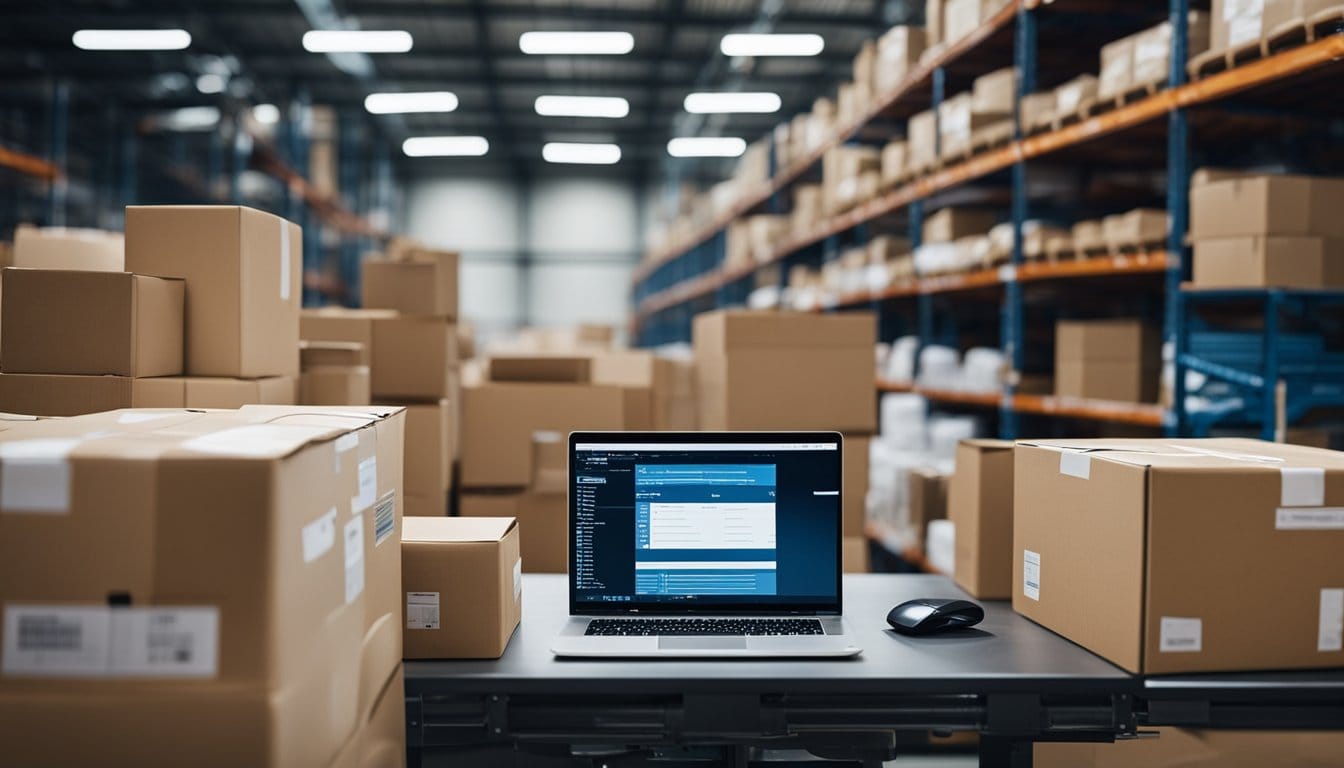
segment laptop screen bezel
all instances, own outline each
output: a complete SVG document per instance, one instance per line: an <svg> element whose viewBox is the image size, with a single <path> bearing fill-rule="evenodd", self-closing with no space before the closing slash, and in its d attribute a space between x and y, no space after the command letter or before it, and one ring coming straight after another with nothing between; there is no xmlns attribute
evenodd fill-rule
<svg viewBox="0 0 1344 768"><path fill-rule="evenodd" d="M570 616L613 615L816 615L840 615L843 610L843 564L844 438L839 432L574 432L569 435L567 457L568 558L569 608ZM813 443L834 443L840 459L836 480L838 492L834 534L835 546L835 600L826 602L772 603L768 606L726 605L684 605L661 602L619 602L607 606L591 603L578 604L575 572L577 513L575 501L573 470L577 448L580 443Z"/></svg>

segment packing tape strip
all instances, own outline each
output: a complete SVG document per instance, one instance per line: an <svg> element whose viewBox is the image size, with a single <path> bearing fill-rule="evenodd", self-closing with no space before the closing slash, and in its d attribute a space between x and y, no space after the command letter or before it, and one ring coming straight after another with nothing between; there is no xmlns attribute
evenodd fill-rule
<svg viewBox="0 0 1344 768"><path fill-rule="evenodd" d="M1325 472L1323 468L1309 467L1281 467L1281 507L1319 507L1325 505Z"/></svg>
<svg viewBox="0 0 1344 768"><path fill-rule="evenodd" d="M280 298L284 301L289 301L291 294L291 284L290 272L291 266L290 223L286 220L280 219L280 273L279 288Z"/></svg>

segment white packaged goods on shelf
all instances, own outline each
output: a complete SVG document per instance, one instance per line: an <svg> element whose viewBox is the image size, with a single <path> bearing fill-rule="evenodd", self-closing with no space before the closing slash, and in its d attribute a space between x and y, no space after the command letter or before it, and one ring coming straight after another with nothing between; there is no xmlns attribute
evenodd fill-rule
<svg viewBox="0 0 1344 768"><path fill-rule="evenodd" d="M927 445L925 427L927 408L927 401L921 395L904 393L887 393L882 396L879 409L880 434L877 440L893 450L924 451Z"/></svg>
<svg viewBox="0 0 1344 768"><path fill-rule="evenodd" d="M777 286L765 286L756 289L748 296L747 305L750 309L772 309L780 306L782 295L781 289Z"/></svg>
<svg viewBox="0 0 1344 768"><path fill-rule="evenodd" d="M998 348L981 348L968 349L962 367L962 387L965 391L976 392L996 392L1000 387L1001 377L1005 362L1004 354Z"/></svg>
<svg viewBox="0 0 1344 768"><path fill-rule="evenodd" d="M910 471L928 465L926 454L921 450L912 451L896 449L880 440L870 442L869 459L869 485L865 503L867 518L883 524L886 528L897 531L905 531L910 528L908 488Z"/></svg>
<svg viewBox="0 0 1344 768"><path fill-rule="evenodd" d="M957 445L962 440L975 438L979 431L979 421L973 416L937 416L930 419L927 427L928 443L928 464L950 475L953 471Z"/></svg>
<svg viewBox="0 0 1344 768"><path fill-rule="evenodd" d="M885 379L897 383L910 383L914 378L915 360L919 347L919 338L915 336L906 336L897 339L892 345L883 370Z"/></svg>
<svg viewBox="0 0 1344 768"><path fill-rule="evenodd" d="M948 520L934 520L927 524L925 551L926 560L933 569L939 572L949 574L953 573L955 561L955 529L953 523Z"/></svg>
<svg viewBox="0 0 1344 768"><path fill-rule="evenodd" d="M919 385L933 389L956 389L961 377L961 365L959 352L953 348L936 345L923 347L919 355L919 370L918 381Z"/></svg>

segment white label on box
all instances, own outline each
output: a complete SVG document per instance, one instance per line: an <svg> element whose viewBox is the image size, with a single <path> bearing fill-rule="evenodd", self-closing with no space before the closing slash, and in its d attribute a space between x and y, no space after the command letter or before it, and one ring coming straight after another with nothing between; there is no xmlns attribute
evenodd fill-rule
<svg viewBox="0 0 1344 768"><path fill-rule="evenodd" d="M10 676L150 677L213 678L218 674L218 645L219 613L216 607L176 607L166 608L119 606L40 606L6 605L4 627L4 674Z"/></svg>
<svg viewBox="0 0 1344 768"><path fill-rule="evenodd" d="M1036 601L1040 601L1041 556L1037 553L1029 550L1024 550L1023 573L1023 590L1025 597Z"/></svg>
<svg viewBox="0 0 1344 768"><path fill-rule="evenodd" d="M1281 467L1280 471L1281 479L1281 507L1316 507L1323 506L1325 502L1325 472L1323 468L1303 467Z"/></svg>
<svg viewBox="0 0 1344 768"><path fill-rule="evenodd" d="M513 588L515 601L520 598L522 590L522 562L521 557L515 561L513 568Z"/></svg>
<svg viewBox="0 0 1344 768"><path fill-rule="evenodd" d="M1202 620L1197 618L1161 617L1160 622L1159 650L1164 653L1187 652L1200 652L1202 648Z"/></svg>
<svg viewBox="0 0 1344 768"><path fill-rule="evenodd" d="M440 592L406 592L406 629L411 630L436 630L440 628Z"/></svg>
<svg viewBox="0 0 1344 768"><path fill-rule="evenodd" d="M1276 530L1344 530L1344 508L1335 507L1331 508L1323 507L1296 507L1276 509Z"/></svg>
<svg viewBox="0 0 1344 768"><path fill-rule="evenodd" d="M99 676L107 674L109 663L109 612L106 606L35 606L9 604L4 606L3 672L6 676L25 675L50 676Z"/></svg>
<svg viewBox="0 0 1344 768"><path fill-rule="evenodd" d="M374 527L375 547L380 545L395 532L396 526L395 501L395 491L390 491L382 497L375 506L374 513Z"/></svg>
<svg viewBox="0 0 1344 768"><path fill-rule="evenodd" d="M377 457L369 457L360 461L358 465L358 493L352 500L352 514L357 514L374 505L377 499Z"/></svg>
<svg viewBox="0 0 1344 768"><path fill-rule="evenodd" d="M345 598L347 605L359 597L364 588L365 577L364 566L364 540L363 519L362 515L350 521L345 525L344 532L345 572Z"/></svg>
<svg viewBox="0 0 1344 768"><path fill-rule="evenodd" d="M280 226L280 268L279 291L281 300L288 301L291 295L290 274L291 255L289 222L281 219Z"/></svg>
<svg viewBox="0 0 1344 768"><path fill-rule="evenodd" d="M321 517L304 527L301 534L304 562L309 563L326 553L334 546L336 533L335 529L337 513L334 507Z"/></svg>
<svg viewBox="0 0 1344 768"><path fill-rule="evenodd" d="M189 607L155 608L111 607L111 643L110 666L113 674L118 676L212 678L218 675L218 654L219 610L214 607Z"/></svg>
<svg viewBox="0 0 1344 768"><path fill-rule="evenodd" d="M1318 652L1336 652L1344 650L1344 589L1336 588L1321 589L1320 596Z"/></svg>
<svg viewBox="0 0 1344 768"><path fill-rule="evenodd" d="M1060 474L1075 477L1086 480L1090 479L1090 456L1086 453L1065 449L1060 453Z"/></svg>
<svg viewBox="0 0 1344 768"><path fill-rule="evenodd" d="M0 444L0 508L6 512L18 512L44 514L68 514L70 499L70 467L66 457L81 442L78 438L21 440Z"/></svg>

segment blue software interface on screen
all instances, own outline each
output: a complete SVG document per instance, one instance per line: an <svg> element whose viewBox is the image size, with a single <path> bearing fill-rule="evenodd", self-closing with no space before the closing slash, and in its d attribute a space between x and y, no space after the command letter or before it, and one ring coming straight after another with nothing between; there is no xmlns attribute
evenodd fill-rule
<svg viewBox="0 0 1344 768"><path fill-rule="evenodd" d="M840 451L837 443L771 443L729 444L716 443L578 444L575 449L571 489L575 523L573 573L576 601L593 603L796 604L824 603L836 600L840 527Z"/></svg>

